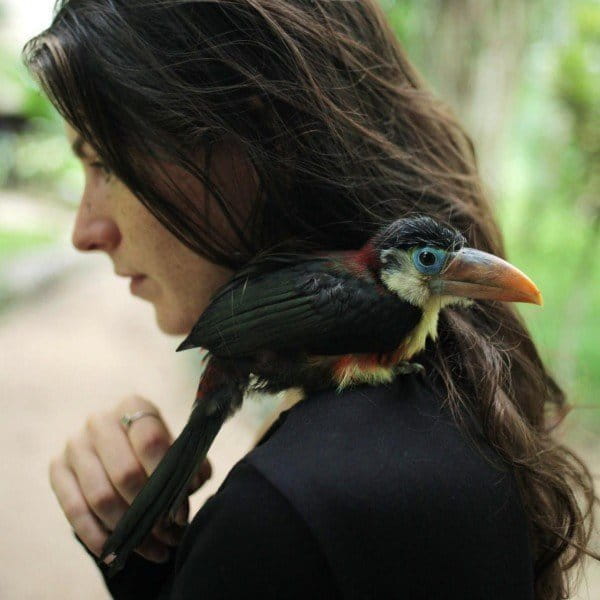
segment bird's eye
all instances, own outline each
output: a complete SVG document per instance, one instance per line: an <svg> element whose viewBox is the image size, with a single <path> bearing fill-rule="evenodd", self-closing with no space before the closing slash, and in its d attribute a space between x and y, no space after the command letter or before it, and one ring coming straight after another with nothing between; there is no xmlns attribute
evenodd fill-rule
<svg viewBox="0 0 600 600"><path fill-rule="evenodd" d="M419 253L418 258L420 264L424 266L429 267L435 264L436 260L436 255L426 250L424 250Z"/></svg>
<svg viewBox="0 0 600 600"><path fill-rule="evenodd" d="M446 252L438 248L430 247L422 247L416 249L413 254L413 261L417 269L421 272L428 275L433 275L440 272L445 262Z"/></svg>

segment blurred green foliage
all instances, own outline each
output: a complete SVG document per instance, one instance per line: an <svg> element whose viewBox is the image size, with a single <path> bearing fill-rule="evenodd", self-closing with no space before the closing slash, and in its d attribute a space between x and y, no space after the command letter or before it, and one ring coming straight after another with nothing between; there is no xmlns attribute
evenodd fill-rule
<svg viewBox="0 0 600 600"><path fill-rule="evenodd" d="M576 404L600 404L600 268L599 253L600 141L600 4L599 0L512 0L508 2L479 2L473 0L379 0L415 66L465 123L483 122L491 115L485 104L466 105L465 96L472 92L471 82L458 81L455 87L462 95L453 98L446 78L464 77L469 68L498 69L502 51L513 60L514 77L509 79L512 100L507 120L498 124L495 170L498 182L491 191L504 229L509 259L533 277L545 296L544 308L526 306L521 309L549 366ZM61 121L21 66L19 57L0 52L0 90L13 96L14 107L29 120L29 129L21 135L0 135L0 185L41 190L60 201L76 205L82 178L64 138ZM44 243L36 232L0 233L0 251L18 250L32 244ZM495 17L502 11L516 11L514 33L509 26L496 46L499 23ZM456 28L447 39L464 42L452 52L437 49L444 28ZM467 23L467 15L486 5L485 11ZM485 54L493 46L497 55ZM484 147L476 137L476 147Z"/></svg>
<svg viewBox="0 0 600 600"><path fill-rule="evenodd" d="M40 231L0 229L0 265L8 261L24 252L28 252L33 249L50 245L57 239L52 231Z"/></svg>
<svg viewBox="0 0 600 600"><path fill-rule="evenodd" d="M27 72L18 55L13 51L0 49L0 116L16 117L24 120L25 126L22 131L0 130L0 191L4 188L20 191L20 199L24 194L43 202L61 203L74 208L79 198L78 194L82 181L80 167L73 159L72 153L66 141L62 120ZM62 239L60 229L43 222L40 218L32 220L25 217L30 211L24 210L21 219L3 220L4 211L0 212L0 301L3 297L4 269L11 260L28 253L43 250L59 243Z"/></svg>
<svg viewBox="0 0 600 600"><path fill-rule="evenodd" d="M513 256L523 256L528 252L533 258L532 266L538 270L546 291L547 305L543 313L527 312L530 324L547 360L571 394L573 401L583 404L595 402L600 406L600 322L598 311L600 304L600 176L600 2L588 1L569 3L569 32L555 47L555 58L546 83L548 90L539 90L530 85L523 88L523 105L530 107L519 115L522 127L524 114L542 110L545 102L548 106L546 115L557 119L564 131L564 140L556 144L552 129L541 124L522 141L530 143L529 162L524 152L522 165L529 164L542 175L541 166L547 165L545 183L540 181L537 188L522 190L521 201L530 204L521 212L525 216L511 237L511 229L505 228ZM535 223L535 245L527 227ZM539 98L542 91L544 100Z"/></svg>
<svg viewBox="0 0 600 600"><path fill-rule="evenodd" d="M545 302L544 308L525 306L520 307L547 364L576 405L600 405L600 245L599 240L600 198L600 2L595 0L548 1L532 0L527 7L529 18L525 48L515 79L515 97L497 167L500 184L493 191L498 216L502 223L509 259L533 277L543 293ZM466 6L470 0L424 0L420 4L410 0L380 0L411 58L434 89L443 86L436 79L441 69L431 69L431 47L435 48L435 39L427 35L434 15L452 4ZM463 120L475 121L487 118L485 113L465 115L459 98L444 98ZM470 61L470 56L438 56L440 61ZM589 418L600 421L600 411L589 411ZM461 36L460 10L456 36ZM475 54L481 49L473 44L470 52ZM507 4L499 3L500 9L512 10Z"/></svg>
<svg viewBox="0 0 600 600"><path fill-rule="evenodd" d="M79 168L74 161L70 149L66 143L62 120L27 72L18 55L13 52L0 49L0 86L5 113L26 118L26 128L21 134L0 132L0 187L33 187L38 194L41 189L48 189L58 199L74 205L73 191L81 182Z"/></svg>

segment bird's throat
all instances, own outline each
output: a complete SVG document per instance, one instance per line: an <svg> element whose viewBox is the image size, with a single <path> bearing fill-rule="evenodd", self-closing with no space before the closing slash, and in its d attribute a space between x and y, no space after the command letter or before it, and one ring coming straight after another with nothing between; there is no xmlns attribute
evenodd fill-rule
<svg viewBox="0 0 600 600"><path fill-rule="evenodd" d="M409 360L424 349L428 338L436 339L439 314L442 304L439 297L433 297L428 300L423 309L423 316L417 325L408 335L402 344L402 356L399 360Z"/></svg>

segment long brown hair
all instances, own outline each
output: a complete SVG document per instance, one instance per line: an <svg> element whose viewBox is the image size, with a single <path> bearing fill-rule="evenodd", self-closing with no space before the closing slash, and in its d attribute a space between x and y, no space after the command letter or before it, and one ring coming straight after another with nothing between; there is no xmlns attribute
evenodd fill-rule
<svg viewBox="0 0 600 600"><path fill-rule="evenodd" d="M501 235L479 179L473 145L448 108L432 96L411 65L375 0L348 1L310 0L229 0L193 2L176 0L62 0L50 28L29 42L24 50L25 61L61 114L93 145L108 166L170 231L196 252L221 265L237 269L262 250L285 246L299 250L358 249L380 226L410 212L427 214L462 231L472 246L502 256L504 252ZM552 440L545 423L546 408L565 409L565 397L542 363L526 327L511 305L480 301L471 309L444 309L439 324L439 343L429 344L423 359L444 383L449 405L458 422L465 425L467 413L473 415L486 439L515 472L528 518L535 564L536 599L566 598L569 569L580 563L589 541L595 500L592 477L584 464L568 449ZM226 198L210 178L210 157L219 144L235 144L251 162L259 183L257 196L242 203ZM174 164L205 184L212 197L211 203L190 197L175 178L159 166ZM211 219L215 206L230 224L234 239L220 236Z"/></svg>

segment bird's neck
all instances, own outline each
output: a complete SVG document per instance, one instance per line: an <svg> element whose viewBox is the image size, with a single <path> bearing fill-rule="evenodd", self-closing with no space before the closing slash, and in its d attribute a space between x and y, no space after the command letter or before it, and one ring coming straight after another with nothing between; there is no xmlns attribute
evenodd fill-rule
<svg viewBox="0 0 600 600"><path fill-rule="evenodd" d="M360 250L356 251L355 261L374 272L378 271L381 266L378 254L375 248L371 242L367 242Z"/></svg>

